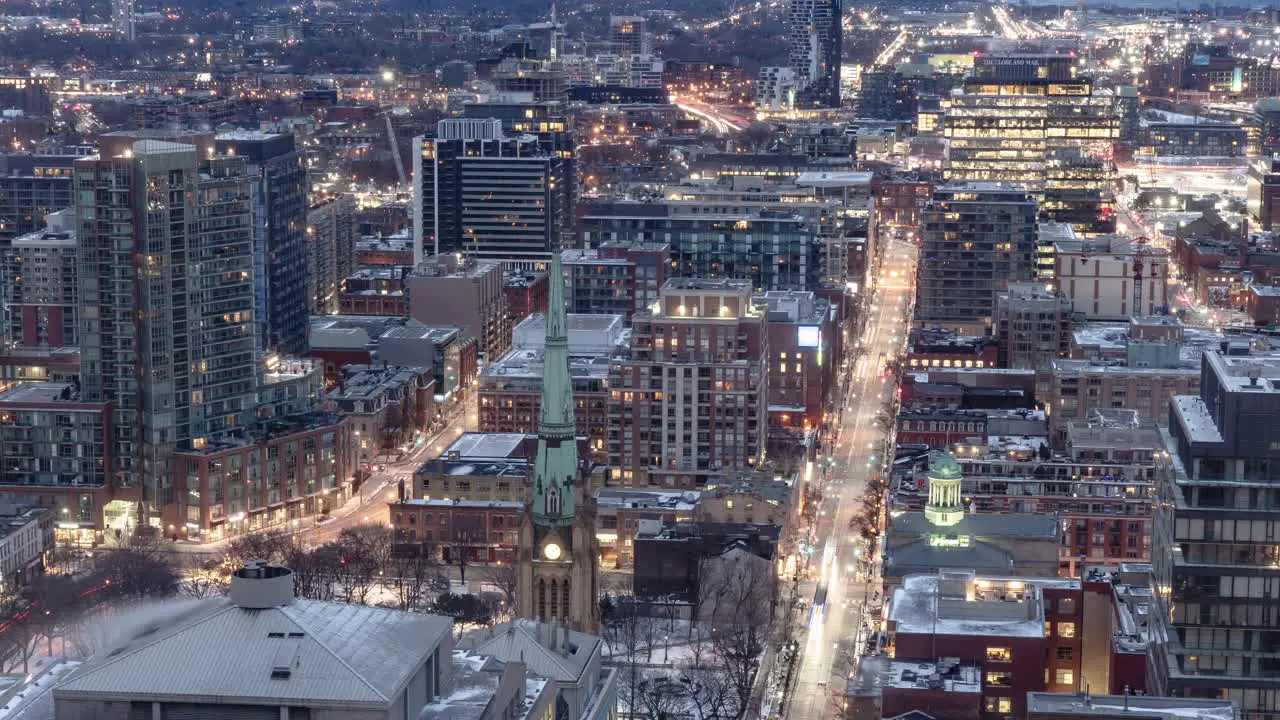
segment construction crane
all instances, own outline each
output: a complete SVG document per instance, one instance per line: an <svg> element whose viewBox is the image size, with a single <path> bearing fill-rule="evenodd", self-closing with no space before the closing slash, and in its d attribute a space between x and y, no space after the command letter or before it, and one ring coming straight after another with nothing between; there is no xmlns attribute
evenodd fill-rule
<svg viewBox="0 0 1280 720"><path fill-rule="evenodd" d="M1134 289L1133 298L1134 296L1133 316L1141 316L1143 312L1143 286L1145 263L1144 257L1149 251L1149 237L1141 236L1132 240L1132 244L1136 246L1132 252Z"/></svg>
<svg viewBox="0 0 1280 720"><path fill-rule="evenodd" d="M388 138L400 185L407 185L408 181L399 149L398 140L391 119L391 109L389 108L383 112L383 117L385 121Z"/></svg>

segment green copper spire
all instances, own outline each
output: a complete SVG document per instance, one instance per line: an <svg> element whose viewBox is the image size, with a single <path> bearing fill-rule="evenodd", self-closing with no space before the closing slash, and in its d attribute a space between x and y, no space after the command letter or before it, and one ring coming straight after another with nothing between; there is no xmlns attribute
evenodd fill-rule
<svg viewBox="0 0 1280 720"><path fill-rule="evenodd" d="M567 331L567 318L560 250L553 251L549 272L549 287L541 410L538 428L539 440L531 477L533 514L537 523L549 525L569 525L574 517L574 488L578 475L578 459Z"/></svg>

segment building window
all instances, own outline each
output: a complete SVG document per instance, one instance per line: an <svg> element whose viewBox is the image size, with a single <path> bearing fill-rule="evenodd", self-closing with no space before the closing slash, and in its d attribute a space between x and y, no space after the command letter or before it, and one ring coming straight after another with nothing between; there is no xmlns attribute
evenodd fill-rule
<svg viewBox="0 0 1280 720"><path fill-rule="evenodd" d="M1064 661L1071 661L1074 657L1074 651L1072 646L1058 646L1056 652L1057 660Z"/></svg>
<svg viewBox="0 0 1280 720"><path fill-rule="evenodd" d="M1055 683L1059 685L1074 685L1074 672L1070 669L1058 669L1055 673Z"/></svg>
<svg viewBox="0 0 1280 720"><path fill-rule="evenodd" d="M1075 623L1071 622L1060 622L1058 625L1058 636L1064 638L1074 638L1076 635L1076 630Z"/></svg>
<svg viewBox="0 0 1280 720"><path fill-rule="evenodd" d="M1075 602L1074 598L1062 598L1058 600L1058 612L1062 615L1075 615Z"/></svg>
<svg viewBox="0 0 1280 720"><path fill-rule="evenodd" d="M986 697L984 704L984 712L990 712L1009 713L1012 709L1011 698L999 696L997 697Z"/></svg>
<svg viewBox="0 0 1280 720"><path fill-rule="evenodd" d="M1006 647L988 647L986 650L986 657L988 661L997 662L1011 662L1012 658L1011 649Z"/></svg>
<svg viewBox="0 0 1280 720"><path fill-rule="evenodd" d="M987 672L985 678L986 684L990 686L999 686L1006 687L1011 686L1011 672Z"/></svg>

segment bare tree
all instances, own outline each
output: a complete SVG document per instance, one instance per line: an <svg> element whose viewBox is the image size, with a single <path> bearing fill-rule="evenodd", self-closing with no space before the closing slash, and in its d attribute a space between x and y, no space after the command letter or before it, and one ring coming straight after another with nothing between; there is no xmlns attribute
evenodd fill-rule
<svg viewBox="0 0 1280 720"><path fill-rule="evenodd" d="M664 673L656 672L648 672L640 682L638 700L648 717L658 720L680 716L684 701L684 689L682 685Z"/></svg>
<svg viewBox="0 0 1280 720"><path fill-rule="evenodd" d="M43 575L29 585L24 593L29 602L26 621L32 625L36 632L45 638L47 655L53 656L53 639L65 636L68 630L74 626L86 603L85 597L80 594L88 590L69 576L63 575Z"/></svg>
<svg viewBox="0 0 1280 720"><path fill-rule="evenodd" d="M295 547L286 555L285 564L294 572L295 591L298 597L319 600L333 600L334 577L331 566L338 561L336 555L328 548L319 548L313 551Z"/></svg>
<svg viewBox="0 0 1280 720"><path fill-rule="evenodd" d="M742 711L735 688L726 669L712 665L696 662L683 669L680 679L685 688L686 708L695 720L725 720L741 717Z"/></svg>
<svg viewBox="0 0 1280 720"><path fill-rule="evenodd" d="M30 673L30 661L37 649L42 636L36 621L31 615L29 604L24 598L11 597L6 599L0 616L5 618L0 636L5 652L5 672L12 672L20 668L23 674Z"/></svg>
<svg viewBox="0 0 1280 720"><path fill-rule="evenodd" d="M762 654L773 630L776 581L769 561L742 548L705 560L700 569L699 592L704 598L702 616L712 623L711 651L715 661L713 665L723 671L738 709L747 707Z"/></svg>
<svg viewBox="0 0 1280 720"><path fill-rule="evenodd" d="M440 575L439 569L428 549L415 554L401 554L392 558L382 576L383 587L394 596L394 605L397 609L406 610L421 609L430 603L426 599L447 588L447 580Z"/></svg>
<svg viewBox="0 0 1280 720"><path fill-rule="evenodd" d="M139 598L151 596L169 596L178 590L178 573L159 553L150 553L145 550L122 549L104 553L98 557L92 578L100 583L94 591L102 596L109 595L128 598Z"/></svg>
<svg viewBox="0 0 1280 720"><path fill-rule="evenodd" d="M294 541L289 534L279 531L272 531L263 533L251 533L231 539L222 554L222 561L228 572L238 569L250 560L261 560L273 563L283 563L294 548Z"/></svg>
<svg viewBox="0 0 1280 720"><path fill-rule="evenodd" d="M367 605L370 592L381 582L392 556L392 532L389 527L367 524L344 529L340 534L335 547L339 555L337 564L333 568L338 583L345 593L348 602Z"/></svg>
<svg viewBox="0 0 1280 720"><path fill-rule="evenodd" d="M230 585L230 577L221 559L203 563L199 566L188 570L183 573L181 588L183 594L199 599L220 596L226 594Z"/></svg>
<svg viewBox="0 0 1280 720"><path fill-rule="evenodd" d="M515 606L519 575L517 566L513 563L503 563L499 562L485 569L484 580L494 586L500 592L504 608L510 609Z"/></svg>

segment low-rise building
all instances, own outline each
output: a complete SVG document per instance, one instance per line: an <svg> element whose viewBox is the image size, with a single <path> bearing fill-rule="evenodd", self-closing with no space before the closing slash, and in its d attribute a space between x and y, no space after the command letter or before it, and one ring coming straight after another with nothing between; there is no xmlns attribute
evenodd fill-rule
<svg viewBox="0 0 1280 720"><path fill-rule="evenodd" d="M706 486L701 493L695 513L697 522L727 525L738 524L756 525L761 524L780 526L785 530L789 527L793 512L799 505L798 493L800 484L795 477L788 481L762 473L744 473L734 478L728 478Z"/></svg>
<svg viewBox="0 0 1280 720"><path fill-rule="evenodd" d="M394 365L427 367L432 372L437 400L441 402L454 398L471 386L477 373L477 345L474 339L466 340L457 326L426 325L417 321L400 317L327 315L311 317L310 339L310 355L323 363L325 385L331 389L337 384L343 367L350 365L368 365L383 363Z"/></svg>
<svg viewBox="0 0 1280 720"><path fill-rule="evenodd" d="M362 465L382 455L395 453L424 432L435 415L434 403L435 387L431 371L425 367L350 365L341 369L337 386L328 392L327 401L348 419L357 447L357 461Z"/></svg>
<svg viewBox="0 0 1280 720"><path fill-rule="evenodd" d="M1151 523L1155 507L1154 458L1162 443L1153 423L1139 424L1133 411L1101 410L1093 420L1068 425L1066 450L1052 453L1041 443L1026 443L1009 436L994 438L987 444L959 448L954 456L963 472L961 492L971 513L1025 513L1058 515L1061 525L1060 566L1067 576L1077 576L1083 564L1102 565L1149 560ZM928 500L928 470L921 467L896 478L890 497L890 507L896 510L923 510Z"/></svg>
<svg viewBox="0 0 1280 720"><path fill-rule="evenodd" d="M537 698L515 696L516 701L529 703L530 712L513 717L448 713L427 717L422 720L482 720L542 720L552 711L555 717L571 720L603 720L617 716L618 670L603 665L604 645L601 638L528 619L516 619L487 628L478 629L465 634L457 643L458 650L508 666L523 664L528 674L544 682L541 695L550 696L551 702L539 705ZM531 712L539 707L545 708L541 714ZM498 707L496 702L486 707Z"/></svg>
<svg viewBox="0 0 1280 720"><path fill-rule="evenodd" d="M988 439L987 414L979 410L962 410L902 409L897 416L896 442L904 444L922 444L936 450L948 450L956 445L985 445Z"/></svg>
<svg viewBox="0 0 1280 720"><path fill-rule="evenodd" d="M702 494L698 491L688 490L678 492L638 488L600 488L596 493L596 533L600 548L602 565L623 569L631 567L634 559L634 539L643 522L649 521L668 526L693 520Z"/></svg>
<svg viewBox="0 0 1280 720"><path fill-rule="evenodd" d="M760 557L771 560L776 557L782 529L776 525L754 524L678 523L674 525L662 525L655 521L643 521L635 536L633 572L633 592L639 598L683 599L694 604L699 596L698 576L703 562L736 547L741 547Z"/></svg>
<svg viewBox="0 0 1280 720"><path fill-rule="evenodd" d="M112 402L94 403L81 401L77 384L57 382L28 382L0 392L0 502L51 508L59 540L70 545L94 545L102 540L104 531L130 533L138 519L133 509L141 498L137 488L121 489L116 488L112 450Z"/></svg>
<svg viewBox="0 0 1280 720"><path fill-rule="evenodd" d="M14 594L45 570L54 547L54 512L47 508L22 505L0 504L0 581L6 594Z"/></svg>
<svg viewBox="0 0 1280 720"><path fill-rule="evenodd" d="M964 663L952 658L929 661L922 659L897 660L880 655L866 655L860 660L854 677L850 679L845 694L844 720L880 720L884 718L901 718L905 720L922 720L925 716L938 720L980 720L982 708L982 667L975 663Z"/></svg>
<svg viewBox="0 0 1280 720"><path fill-rule="evenodd" d="M53 690L53 718L110 717L122 707L134 707L151 715L201 717L325 717L334 720L398 720L451 697L455 690L451 658L454 643L451 618L372 607L295 598L293 571L283 567L253 563L233 573L230 595L199 601L182 613L157 613L133 630L121 629L120 647L85 664ZM202 672L192 674L182 659L198 656Z"/></svg>
<svg viewBox="0 0 1280 720"><path fill-rule="evenodd" d="M338 313L346 315L379 315L403 317L409 313L403 278L411 266L375 265L360 267L342 280L338 295Z"/></svg>
<svg viewBox="0 0 1280 720"><path fill-rule="evenodd" d="M1026 720L1129 720L1136 717L1146 720L1180 720L1193 717L1202 720L1237 720L1240 716L1238 704L1230 699L1204 699L1142 695L1119 693L1104 695L1087 693L1028 692L1026 703Z"/></svg>
<svg viewBox="0 0 1280 720"><path fill-rule="evenodd" d="M938 658L952 658L982 667L981 718L1025 716L1028 692L1074 693L1087 683L1082 677L1082 662L1095 653L1107 654L1110 634L1086 632L1091 617L1085 616L1085 590L1080 580L1038 577L996 576L956 571L909 575L893 593L888 606L886 628L891 656L901 660L919 659L929 664Z"/></svg>
<svg viewBox="0 0 1280 720"><path fill-rule="evenodd" d="M1050 417L1051 439L1056 446L1061 443L1068 423L1072 421L1087 421L1098 409L1131 409L1137 411L1140 419L1146 422L1163 422L1169 398L1176 395L1194 394L1200 387L1200 372L1194 366L1162 367L1135 367L1115 362L1078 360L1058 360L1053 362L1048 394L1043 401L1051 408Z"/></svg>
<svg viewBox="0 0 1280 720"><path fill-rule="evenodd" d="M170 457L172 496L161 508L164 532L170 537L204 541L278 527L297 527L317 520L339 506L353 493L356 447L348 422L333 413L318 412L260 423L245 429L240 437L194 449L173 452Z"/></svg>
<svg viewBox="0 0 1280 720"><path fill-rule="evenodd" d="M993 337L965 335L951 329L933 327L928 328L914 328L910 331L907 351L903 361L903 367L908 370L941 368L998 368L999 350Z"/></svg>
<svg viewBox="0 0 1280 720"><path fill-rule="evenodd" d="M1020 512L981 515L973 513L963 493L964 479L963 469L950 454L931 454L927 480L928 496L922 511L907 510L890 513L886 531L883 576L885 587L892 587L908 575L940 569L966 569L995 574L1001 573L1045 577L1057 576L1059 565L1061 529L1057 515Z"/></svg>
<svg viewBox="0 0 1280 720"><path fill-rule="evenodd" d="M520 527L527 501L497 501L422 498L400 500L390 504L395 549L400 553L422 554L441 563L462 566L474 564L516 563Z"/></svg>

